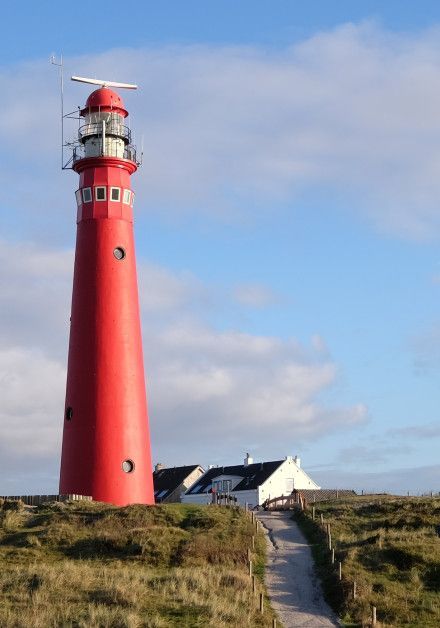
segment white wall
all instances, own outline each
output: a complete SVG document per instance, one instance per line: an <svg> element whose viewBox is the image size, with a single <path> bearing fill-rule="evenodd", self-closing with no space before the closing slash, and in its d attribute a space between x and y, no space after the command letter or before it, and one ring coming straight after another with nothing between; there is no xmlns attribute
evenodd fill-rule
<svg viewBox="0 0 440 628"><path fill-rule="evenodd" d="M250 509L259 504L258 499L258 489L250 490L236 492L232 491L231 494L237 498L237 504L244 507L247 502ZM187 503L203 505L205 504L212 503L212 493L203 493L201 494L184 494L182 497L182 503Z"/></svg>
<svg viewBox="0 0 440 628"><path fill-rule="evenodd" d="M283 495L287 495L291 493L293 489L301 490L302 489L313 489L318 490L320 487L297 465L292 457L288 457L283 463L268 479L264 484L259 487L259 504L261 504L267 499Z"/></svg>

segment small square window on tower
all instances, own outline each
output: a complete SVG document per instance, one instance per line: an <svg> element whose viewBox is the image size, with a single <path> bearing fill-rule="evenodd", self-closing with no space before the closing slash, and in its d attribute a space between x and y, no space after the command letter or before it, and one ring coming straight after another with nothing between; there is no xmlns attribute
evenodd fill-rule
<svg viewBox="0 0 440 628"><path fill-rule="evenodd" d="M82 195L84 204L92 201L92 195L91 188L89 187L82 189Z"/></svg>
<svg viewBox="0 0 440 628"><path fill-rule="evenodd" d="M123 196L123 203L128 205L130 204L131 192L130 190L126 189L124 189Z"/></svg>
<svg viewBox="0 0 440 628"><path fill-rule="evenodd" d="M121 193L121 189L118 187L111 187L110 190L110 197L111 201L119 202L120 200Z"/></svg>
<svg viewBox="0 0 440 628"><path fill-rule="evenodd" d="M81 190L77 190L75 193L77 205L79 207L82 203L82 197Z"/></svg>
<svg viewBox="0 0 440 628"><path fill-rule="evenodd" d="M95 200L98 201L105 201L106 199L106 187L104 186L99 186L95 187Z"/></svg>

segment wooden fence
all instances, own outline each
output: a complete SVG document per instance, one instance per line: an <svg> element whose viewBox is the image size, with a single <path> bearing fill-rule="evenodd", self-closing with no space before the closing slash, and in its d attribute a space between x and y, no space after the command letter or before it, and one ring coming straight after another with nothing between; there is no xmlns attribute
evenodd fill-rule
<svg viewBox="0 0 440 628"><path fill-rule="evenodd" d="M0 496L0 499L10 501L20 501L27 505L36 506L40 505L44 503L56 502L77 501L92 501L92 497L75 494L69 494L67 495L30 495Z"/></svg>

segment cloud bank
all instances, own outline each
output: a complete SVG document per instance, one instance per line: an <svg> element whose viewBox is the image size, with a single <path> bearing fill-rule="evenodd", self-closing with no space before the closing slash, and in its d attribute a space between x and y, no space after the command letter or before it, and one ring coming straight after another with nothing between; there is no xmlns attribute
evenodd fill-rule
<svg viewBox="0 0 440 628"><path fill-rule="evenodd" d="M346 24L332 31L320 33L292 47L277 51L248 47L185 46L113 50L99 55L66 59L66 73L74 71L92 75L135 78L142 85L139 94L125 96L132 115L132 125L145 139L144 167L136 182L143 210L171 213L196 212L227 221L249 219L282 206L293 206L303 198L326 200L329 212L335 205L373 224L377 229L406 237L420 239L439 236L440 221L437 209L440 192L440 125L438 111L440 104L440 47L437 29L415 35L391 34L370 23L358 25ZM29 205L50 213L52 229L59 225L59 198L67 198L66 178L47 189L48 162L55 168L59 135L56 81L52 65L34 62L0 72L3 88L4 117L0 125L0 137L9 157L1 176L5 183L29 158L29 137L38 150L32 172L25 168L29 184L16 189L6 186L6 202L24 211ZM84 100L88 89L70 85L66 97L72 109ZM41 98L33 109L28 104L36 92ZM62 186L66 196L59 195Z"/></svg>
<svg viewBox="0 0 440 628"><path fill-rule="evenodd" d="M366 419L366 409L361 403L352 407L330 407L320 401L320 395L338 381L338 368L331 360L323 342L311 339L310 346L303 346L295 340L249 334L233 330L218 330L204 322L195 295L199 295L201 304L211 289L187 273L174 274L163 268L141 261L139 265L144 341L154 457L168 464L199 462L203 463L239 460L249 447L262 456L284 456L300 444L343 427L355 426ZM0 323L2 347L0 357L0 492L22 492L35 483L35 469L41 472L42 492L56 490L64 402L65 372L73 252L46 248L43 254L34 244L12 244L3 242L0 248L1 285L7 289L0 291Z"/></svg>

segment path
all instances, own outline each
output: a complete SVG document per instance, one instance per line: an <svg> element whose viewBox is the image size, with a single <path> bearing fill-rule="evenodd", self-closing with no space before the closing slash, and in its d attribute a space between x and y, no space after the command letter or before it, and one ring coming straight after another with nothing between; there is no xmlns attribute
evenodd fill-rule
<svg viewBox="0 0 440 628"><path fill-rule="evenodd" d="M324 600L319 582L316 577L310 547L297 525L291 518L292 512L275 512L261 512L257 515L265 528L268 539L268 561L265 578L267 588L273 607L285 628L327 628L341 625L336 616Z"/></svg>

